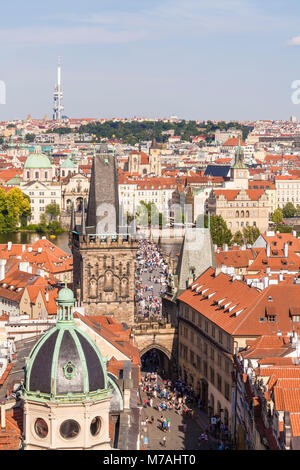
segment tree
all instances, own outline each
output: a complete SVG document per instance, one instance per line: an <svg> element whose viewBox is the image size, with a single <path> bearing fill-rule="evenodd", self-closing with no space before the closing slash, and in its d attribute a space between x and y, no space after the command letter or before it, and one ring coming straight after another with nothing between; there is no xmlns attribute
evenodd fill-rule
<svg viewBox="0 0 300 470"><path fill-rule="evenodd" d="M297 205L296 210L296 216L299 217L300 217L300 205Z"/></svg>
<svg viewBox="0 0 300 470"><path fill-rule="evenodd" d="M7 230L15 230L18 225L19 225L21 217L28 217L31 213L30 200L28 196L24 194L19 188L12 188L5 196L5 209L2 209L2 213L5 217ZM0 207L3 207L3 200L1 205L0 202Z"/></svg>
<svg viewBox="0 0 300 470"><path fill-rule="evenodd" d="M50 217L50 221L54 220L58 219L57 218L60 214L60 209L59 205L55 203L50 203L52 204L47 205L45 209L45 213Z"/></svg>
<svg viewBox="0 0 300 470"><path fill-rule="evenodd" d="M212 215L210 219L210 227L212 239L213 243L217 245L217 246L221 246L224 244L230 245L231 244L232 234L230 230L229 230L225 221L220 215Z"/></svg>
<svg viewBox="0 0 300 470"><path fill-rule="evenodd" d="M27 133L25 136L25 140L28 142L34 142L35 138L36 137L34 133Z"/></svg>
<svg viewBox="0 0 300 470"><path fill-rule="evenodd" d="M279 231L281 233L290 233L294 230L293 229L292 227L287 225L281 225L283 224L276 226L276 231Z"/></svg>
<svg viewBox="0 0 300 470"><path fill-rule="evenodd" d="M232 242L234 244L236 244L240 246L243 245L244 241L243 236L241 232L242 231L237 231L234 236Z"/></svg>
<svg viewBox="0 0 300 470"><path fill-rule="evenodd" d="M244 227L243 230L243 236L246 243L247 244L253 245L253 244L259 236L260 234L260 232L258 228L254 226L250 226L248 227Z"/></svg>
<svg viewBox="0 0 300 470"><path fill-rule="evenodd" d="M282 222L283 220L283 212L281 208L277 208L273 213L271 219L272 217L272 221L277 224Z"/></svg>
<svg viewBox="0 0 300 470"><path fill-rule="evenodd" d="M296 213L296 209L292 203L290 202L288 202L283 208L283 217L285 218L289 218L294 217L294 216Z"/></svg>

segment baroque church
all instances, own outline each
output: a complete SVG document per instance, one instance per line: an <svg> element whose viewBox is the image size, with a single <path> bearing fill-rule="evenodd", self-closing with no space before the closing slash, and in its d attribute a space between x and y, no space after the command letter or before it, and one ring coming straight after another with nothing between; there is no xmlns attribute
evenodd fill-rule
<svg viewBox="0 0 300 470"><path fill-rule="evenodd" d="M76 312L74 292L65 286L59 293L57 300L58 306L57 323L38 339L26 360L24 378L14 399L7 389L7 400L1 403L0 409L1 435L0 449L9 450L107 450L111 449L132 450L139 450L140 409L138 405L138 387L140 380L140 359L138 351L130 338L130 331L113 321L106 325L106 318L98 316L93 320Z"/></svg>
<svg viewBox="0 0 300 470"><path fill-rule="evenodd" d="M102 315L113 316L118 322L125 323L129 326L134 324L135 302L135 279L137 242L133 236L127 232L127 227L120 224L119 215L118 179L115 155L106 153L95 155L93 162L87 211L83 202L82 220L79 226L75 224L75 217L72 213L70 237L70 245L73 256L73 286L76 299L80 305L84 306L87 315Z"/></svg>

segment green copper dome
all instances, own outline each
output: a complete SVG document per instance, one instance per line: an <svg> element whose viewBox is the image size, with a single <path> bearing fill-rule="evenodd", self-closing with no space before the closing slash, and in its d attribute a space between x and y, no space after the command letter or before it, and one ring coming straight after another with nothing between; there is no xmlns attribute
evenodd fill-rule
<svg viewBox="0 0 300 470"><path fill-rule="evenodd" d="M25 163L24 169L28 169L33 168L41 169L45 168L46 169L51 169L52 167L51 163L47 155L40 153L34 153L30 155L29 155Z"/></svg>
<svg viewBox="0 0 300 470"><path fill-rule="evenodd" d="M57 300L59 304L69 304L69 303L73 305L75 300L74 297L73 291L66 286L59 291Z"/></svg>
<svg viewBox="0 0 300 470"><path fill-rule="evenodd" d="M26 361L25 377L23 389L23 393L27 398L42 401L50 400L68 402L74 402L88 399L97 400L110 396L106 363L94 341L88 335L77 326L73 318L74 295L71 290L66 287L60 290L57 301L59 308L57 324L40 337Z"/></svg>
<svg viewBox="0 0 300 470"><path fill-rule="evenodd" d="M74 168L74 169L78 167L74 164L74 162L69 158L65 159L61 165L61 168Z"/></svg>

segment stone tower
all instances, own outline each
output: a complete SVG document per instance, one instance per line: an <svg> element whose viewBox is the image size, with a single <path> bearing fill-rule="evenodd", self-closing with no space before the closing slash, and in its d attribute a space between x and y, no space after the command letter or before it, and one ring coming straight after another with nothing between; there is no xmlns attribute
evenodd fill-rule
<svg viewBox="0 0 300 470"><path fill-rule="evenodd" d="M240 138L239 136L239 140L238 147L235 154L235 162L232 168L231 169L231 178L234 182L234 187L237 189L248 189L249 171L244 162L244 153L241 146Z"/></svg>
<svg viewBox="0 0 300 470"><path fill-rule="evenodd" d="M94 157L87 211L87 217L85 217L85 203L83 209L81 226L75 226L73 221L70 236L70 244L73 255L73 286L77 301L84 304L86 315L103 315L112 316L119 322L123 322L129 325L133 325L135 308L135 280L137 241L127 232L127 228L122 226L119 221L118 178L114 154L99 154Z"/></svg>

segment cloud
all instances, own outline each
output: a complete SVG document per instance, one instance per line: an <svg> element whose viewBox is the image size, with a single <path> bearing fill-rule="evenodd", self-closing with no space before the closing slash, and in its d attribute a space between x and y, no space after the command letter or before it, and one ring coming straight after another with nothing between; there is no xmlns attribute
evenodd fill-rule
<svg viewBox="0 0 300 470"><path fill-rule="evenodd" d="M300 36L296 36L298 37L295 37L291 39L287 42L288 45L293 46L299 46L300 44Z"/></svg>
<svg viewBox="0 0 300 470"><path fill-rule="evenodd" d="M101 27L94 27L80 26L78 27L65 27L55 28L47 27L25 28L5 30L0 30L0 42L5 43L6 46L13 45L39 45L75 45L94 44L123 43L141 40L144 36L142 31L111 31Z"/></svg>

